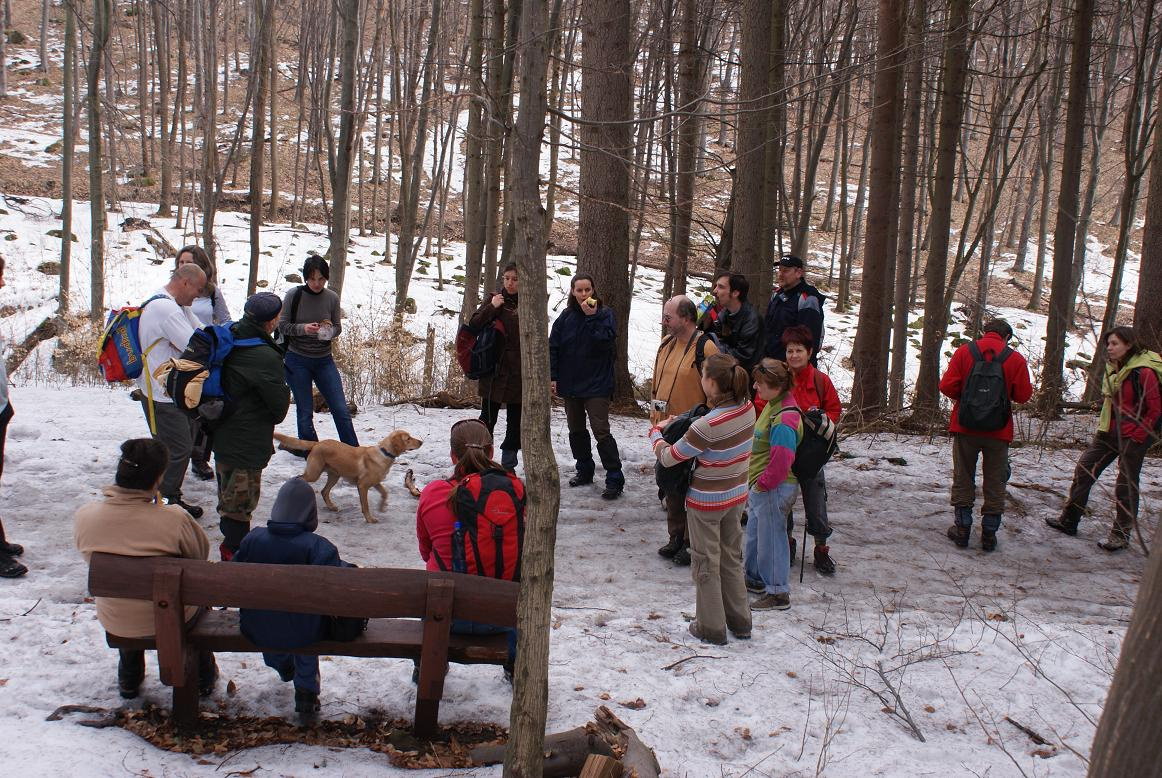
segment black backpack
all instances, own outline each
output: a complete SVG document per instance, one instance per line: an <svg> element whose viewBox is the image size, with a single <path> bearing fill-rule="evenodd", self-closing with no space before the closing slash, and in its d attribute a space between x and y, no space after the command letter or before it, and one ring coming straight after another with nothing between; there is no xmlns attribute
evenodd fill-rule
<svg viewBox="0 0 1162 778"><path fill-rule="evenodd" d="M186 348L178 358L169 360L155 371L155 376L162 380L176 408L193 418L214 426L230 416L235 409L235 403L226 391L222 379L222 372L225 361L233 349L257 347L266 344L262 337L236 338L232 328L226 325L210 325L194 331Z"/></svg>
<svg viewBox="0 0 1162 778"><path fill-rule="evenodd" d="M494 375L498 367L504 350L505 336L504 326L498 319L480 328L473 327L467 324L461 324L457 334L455 344L457 360L466 378L473 380L488 378Z"/></svg>
<svg viewBox="0 0 1162 778"><path fill-rule="evenodd" d="M799 409L803 425L803 437L798 446L792 466L792 472L801 481L809 481L815 478L821 469L838 450L837 426L822 409L817 408L806 411Z"/></svg>
<svg viewBox="0 0 1162 778"><path fill-rule="evenodd" d="M696 458L668 467L662 466L660 462L655 462L655 478L658 486L664 493L677 494L684 493L688 490L696 463ZM662 430L662 436L665 441L672 445L682 438L696 419L709 413L709 407L704 404L699 404L694 408L678 416Z"/></svg>
<svg viewBox="0 0 1162 778"><path fill-rule="evenodd" d="M974 361L973 367L967 377L961 393L957 418L961 427L971 431L990 432L1002 429L1007 425L1011 414L1011 402L1003 368L1003 364L1013 350L1007 346L993 356L993 360L986 360L974 341L967 344Z"/></svg>

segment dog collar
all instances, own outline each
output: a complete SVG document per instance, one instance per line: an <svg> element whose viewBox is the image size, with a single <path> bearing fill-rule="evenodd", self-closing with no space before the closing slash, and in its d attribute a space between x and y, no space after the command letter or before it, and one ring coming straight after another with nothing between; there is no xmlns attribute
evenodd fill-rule
<svg viewBox="0 0 1162 778"><path fill-rule="evenodd" d="M380 446L379 448L380 452L386 457L390 459L395 459L396 455Z"/></svg>

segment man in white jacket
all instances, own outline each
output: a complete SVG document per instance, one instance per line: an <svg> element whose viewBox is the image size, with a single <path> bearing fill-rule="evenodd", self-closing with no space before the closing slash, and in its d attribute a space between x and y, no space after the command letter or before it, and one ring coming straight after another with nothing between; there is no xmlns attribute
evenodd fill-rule
<svg viewBox="0 0 1162 778"><path fill-rule="evenodd" d="M206 274L195 264L185 264L175 270L169 283L147 301L141 313L139 324L139 338L144 357L144 369L138 380L144 412L152 435L168 447L169 461L161 486L161 494L168 503L181 506L195 518L201 518L203 508L182 502L181 491L192 448L191 419L166 395L164 385L151 375L153 371L169 359L179 357L186 347L194 331L200 324L189 307L205 286Z"/></svg>

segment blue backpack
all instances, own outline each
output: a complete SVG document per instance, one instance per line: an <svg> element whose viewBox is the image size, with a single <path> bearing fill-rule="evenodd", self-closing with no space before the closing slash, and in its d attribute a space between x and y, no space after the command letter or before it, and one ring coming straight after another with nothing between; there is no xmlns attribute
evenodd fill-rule
<svg viewBox="0 0 1162 778"><path fill-rule="evenodd" d="M192 417L210 424L221 422L234 411L234 403L225 390L222 381L222 366L233 349L260 346L267 343L260 337L236 339L229 325L212 325L195 330L186 348L178 358L170 360L156 371L156 375L164 382L167 393L172 399L176 407Z"/></svg>

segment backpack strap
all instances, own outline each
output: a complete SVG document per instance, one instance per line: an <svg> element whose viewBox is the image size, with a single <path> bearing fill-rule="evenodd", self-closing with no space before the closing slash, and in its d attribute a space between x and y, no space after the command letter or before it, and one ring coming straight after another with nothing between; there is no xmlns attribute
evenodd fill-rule
<svg viewBox="0 0 1162 778"><path fill-rule="evenodd" d="M296 289L293 297L291 301L290 316L290 320L292 324L297 322L297 316L303 293L305 289L305 285L299 285Z"/></svg>
<svg viewBox="0 0 1162 778"><path fill-rule="evenodd" d="M820 405L818 406L822 409L824 400L825 388L819 371L816 369L813 373L813 382Z"/></svg>
<svg viewBox="0 0 1162 778"><path fill-rule="evenodd" d="M705 357L705 343L713 337L707 333L703 333L698 336L695 348L695 357L694 366L700 375Z"/></svg>
<svg viewBox="0 0 1162 778"><path fill-rule="evenodd" d="M523 508L522 501L516 494L511 481L506 472L495 470L488 470L480 474L481 490L476 503L475 509L477 515L486 515L485 510L488 497L493 491L501 491L510 497L514 507L518 512L518 519ZM504 567L503 533L499 531L498 525L493 525L494 556L494 572L493 577L500 579L503 575ZM489 484L492 488L485 490L487 476ZM523 536L518 541L523 547ZM518 531L523 529L522 525L518 527ZM518 551L518 561L520 555Z"/></svg>
<svg viewBox="0 0 1162 778"><path fill-rule="evenodd" d="M973 358L974 362L979 362L984 361L983 355L974 341L969 341L967 345L970 353Z"/></svg>

